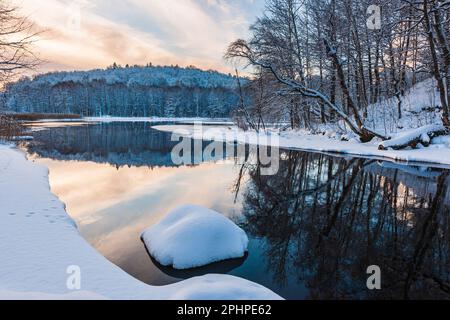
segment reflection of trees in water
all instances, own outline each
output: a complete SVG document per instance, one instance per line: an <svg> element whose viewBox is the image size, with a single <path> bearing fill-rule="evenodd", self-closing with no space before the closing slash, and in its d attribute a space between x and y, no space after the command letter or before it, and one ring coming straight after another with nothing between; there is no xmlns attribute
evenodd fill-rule
<svg viewBox="0 0 450 320"><path fill-rule="evenodd" d="M433 172L429 177L414 177L409 185L402 182L406 174L398 169L384 168L381 175L374 160L334 158L324 155L290 151L282 153L279 173L273 176L260 176L258 167L247 167L250 181L244 195L245 228L254 236L267 238L269 244L265 250L271 273L275 274L276 281L282 285L292 280L292 273L309 288L309 298L450 298L450 248L448 190L448 171ZM380 265L382 272L382 291L369 291L366 286L367 275L366 270L369 265ZM423 184L434 185L434 192L417 194Z"/></svg>
<svg viewBox="0 0 450 320"><path fill-rule="evenodd" d="M157 123L133 122L117 122L113 123L103 123L61 127L38 131L34 133L35 140L28 147L29 151L40 156L60 160L74 160L91 161L99 163L108 163L117 167L124 166L175 166L172 161L171 152L173 148L179 141L171 141L171 134L151 129ZM194 159L210 160L192 154L192 163L199 164ZM209 143L203 142L201 151L203 152Z"/></svg>

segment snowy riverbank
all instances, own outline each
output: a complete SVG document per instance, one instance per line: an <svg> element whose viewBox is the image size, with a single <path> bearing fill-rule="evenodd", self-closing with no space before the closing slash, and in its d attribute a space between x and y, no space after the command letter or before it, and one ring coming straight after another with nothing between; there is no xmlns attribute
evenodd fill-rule
<svg viewBox="0 0 450 320"><path fill-rule="evenodd" d="M442 165L446 166L450 165L450 136L437 137L426 143L432 142L430 146L422 149L400 150L379 150L380 140L375 139L369 143L360 143L352 132L348 132L343 123L324 125L318 125L314 134L306 130L290 131L279 131L273 128L264 133L259 134L253 131L244 132L240 130L233 124L200 127L194 128L192 119L190 123L177 122L173 125L154 125L155 129L168 132L176 132L177 134L197 139L234 142L253 144L278 146L285 149L298 149L307 151L345 154L355 156L376 158L385 160ZM401 99L403 108L403 116L400 121L396 110L397 102L396 98L390 98L369 106L367 124L369 128L394 139L383 143L387 148L397 142L402 141L421 130L442 125L439 107L439 95L434 79L427 79L410 88ZM429 139L424 135L425 140ZM344 136L347 141L343 141Z"/></svg>
<svg viewBox="0 0 450 320"><path fill-rule="evenodd" d="M80 236L75 225L65 212L64 205L49 191L48 170L27 160L22 152L9 146L0 144L0 253L1 257L0 272L0 299L280 299L273 292L261 286L246 280L226 275L209 275L190 279L170 286L158 287L149 286L135 279L104 258ZM71 275L66 272L71 265L80 269L80 290L70 290L66 284Z"/></svg>
<svg viewBox="0 0 450 320"><path fill-rule="evenodd" d="M191 124L196 122L200 122L206 125L208 124L225 125L233 125L233 122L226 118L216 118L184 117L118 117L105 116L101 117L86 117L81 119L89 122L100 122L104 123L119 122L143 122L154 123L161 122L186 123Z"/></svg>
<svg viewBox="0 0 450 320"><path fill-rule="evenodd" d="M378 150L379 141L375 141L368 143L361 143L354 139L347 141L343 141L332 135L317 135L311 134L306 131L292 131L282 132L270 131L266 133L257 133L253 131L249 131L245 132L234 126L212 126L204 127L197 125L188 125L157 125L152 128L162 131L175 133L179 135L197 139L220 141L245 143L252 144L277 146L286 149L295 149L308 151L334 153L365 157L371 157L406 162L418 162L428 164L450 165L450 137L440 137L433 139L432 143L429 147L421 149L401 150Z"/></svg>

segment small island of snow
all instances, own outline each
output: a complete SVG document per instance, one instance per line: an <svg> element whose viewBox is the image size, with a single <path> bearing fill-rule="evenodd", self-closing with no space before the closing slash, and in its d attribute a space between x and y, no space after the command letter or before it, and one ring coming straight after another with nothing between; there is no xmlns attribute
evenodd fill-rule
<svg viewBox="0 0 450 320"><path fill-rule="evenodd" d="M245 232L230 220L218 212L202 207L191 205L186 205L175 209L171 212L157 224L144 231L141 237L147 248L149 254L161 264L165 266L172 266L176 269L186 269L204 266L216 262L236 258L240 258L244 256L248 245L248 238Z"/></svg>

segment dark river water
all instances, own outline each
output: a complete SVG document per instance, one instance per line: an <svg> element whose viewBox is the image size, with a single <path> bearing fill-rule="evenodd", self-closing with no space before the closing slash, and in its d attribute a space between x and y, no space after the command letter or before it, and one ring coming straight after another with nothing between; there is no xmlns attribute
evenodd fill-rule
<svg viewBox="0 0 450 320"><path fill-rule="evenodd" d="M238 161L232 156L223 155L223 162L204 159L195 165L174 166L170 153L176 142L171 141L170 134L154 130L150 123L78 123L60 124L42 124L36 127L35 140L26 146L31 158L49 167L51 189L66 204L68 213L76 222L83 237L105 257L136 278L151 285L164 285L206 273L225 273L245 278L263 285L287 299L450 299L450 205L449 170L348 157L335 157L318 153L280 150L279 169L275 175L261 175L261 165ZM159 265L150 258L140 238L141 232L157 222L172 209L183 204L195 204L214 209L229 217L246 231L250 240L248 257L219 263L193 270L179 271ZM367 285L367 267L378 265L381 271L381 290L368 290Z"/></svg>

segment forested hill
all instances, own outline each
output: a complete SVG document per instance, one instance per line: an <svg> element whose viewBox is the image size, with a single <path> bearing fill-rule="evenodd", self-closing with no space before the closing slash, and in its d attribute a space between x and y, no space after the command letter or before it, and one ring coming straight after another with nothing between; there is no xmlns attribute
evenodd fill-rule
<svg viewBox="0 0 450 320"><path fill-rule="evenodd" d="M85 116L142 116L187 117L191 116L206 117L227 117L232 109L237 105L239 98L236 93L237 79L231 75L227 75L214 71L203 71L193 67L184 68L151 66L120 67L115 66L102 70L48 73L31 78L25 78L8 85L5 92L5 104L8 109L18 112L60 113L73 113Z"/></svg>

